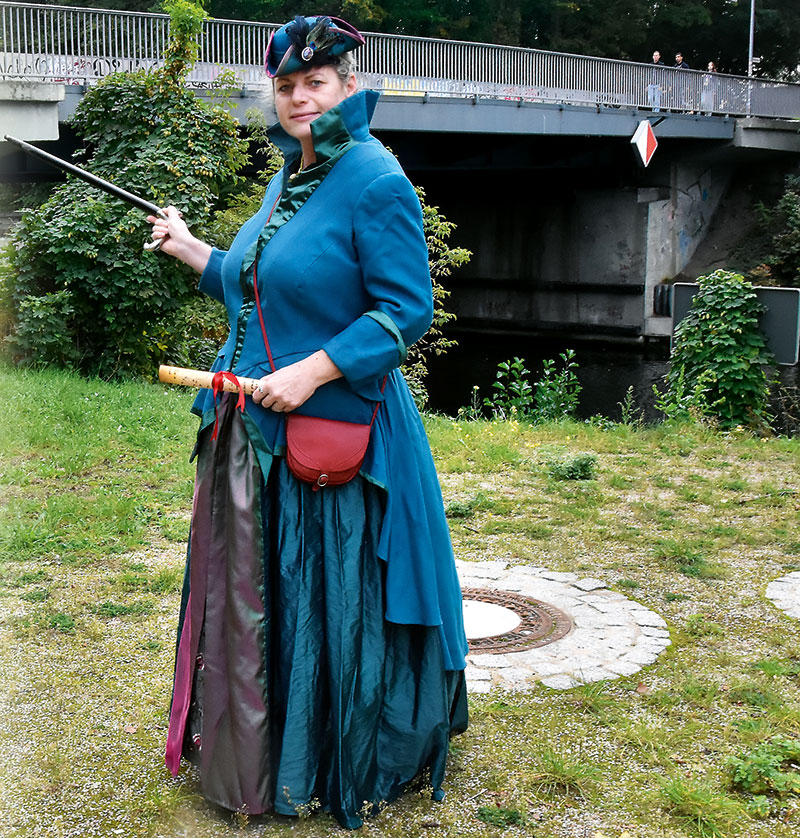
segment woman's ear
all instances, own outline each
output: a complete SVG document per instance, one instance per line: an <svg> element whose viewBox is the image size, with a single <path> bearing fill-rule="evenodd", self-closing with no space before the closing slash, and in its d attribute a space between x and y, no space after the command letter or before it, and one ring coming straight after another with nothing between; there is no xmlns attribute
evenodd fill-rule
<svg viewBox="0 0 800 838"><path fill-rule="evenodd" d="M358 90L358 83L357 79L355 75L351 73L345 85L345 89L348 97L352 95Z"/></svg>

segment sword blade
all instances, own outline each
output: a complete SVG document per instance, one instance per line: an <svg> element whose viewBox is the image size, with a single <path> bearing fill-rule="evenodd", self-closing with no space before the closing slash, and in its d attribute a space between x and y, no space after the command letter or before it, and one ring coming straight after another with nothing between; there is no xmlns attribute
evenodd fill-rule
<svg viewBox="0 0 800 838"><path fill-rule="evenodd" d="M146 212L159 217L164 217L162 210L157 205L99 177L81 168L15 137L5 135L4 139L23 149L26 153L39 158L53 166L75 176L96 187Z"/></svg>

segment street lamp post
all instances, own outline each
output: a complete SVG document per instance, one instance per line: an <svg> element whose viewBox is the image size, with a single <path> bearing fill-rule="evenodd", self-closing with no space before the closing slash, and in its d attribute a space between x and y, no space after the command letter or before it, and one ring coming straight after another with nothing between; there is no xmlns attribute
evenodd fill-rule
<svg viewBox="0 0 800 838"><path fill-rule="evenodd" d="M749 41L748 54L748 84L746 110L748 118L751 113L751 105L752 83L754 64L754 41L755 19L755 0L751 0L750 9Z"/></svg>

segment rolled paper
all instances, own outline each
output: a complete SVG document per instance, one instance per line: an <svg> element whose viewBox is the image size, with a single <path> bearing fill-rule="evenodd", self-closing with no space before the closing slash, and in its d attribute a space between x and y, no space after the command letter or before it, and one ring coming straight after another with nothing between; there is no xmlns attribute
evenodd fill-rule
<svg viewBox="0 0 800 838"><path fill-rule="evenodd" d="M159 380L163 383L206 389L212 389L215 373L210 371L189 369L165 365L160 365L159 370ZM251 394L259 384L259 379L237 377L246 394ZM236 384L226 378L222 383L222 390L229 392L239 392Z"/></svg>

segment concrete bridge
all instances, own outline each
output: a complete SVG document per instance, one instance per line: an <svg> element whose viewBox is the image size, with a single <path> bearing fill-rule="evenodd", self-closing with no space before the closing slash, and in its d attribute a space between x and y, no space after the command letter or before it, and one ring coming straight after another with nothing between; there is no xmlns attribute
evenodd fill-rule
<svg viewBox="0 0 800 838"><path fill-rule="evenodd" d="M372 127L398 155L409 174L458 226L458 240L476 253L454 284L454 304L463 327L528 333L596 334L631 339L668 334L670 325L661 284L683 270L706 235L727 191L756 167L778 178L800 155L800 85L494 45L462 43L372 34L359 54L362 84L384 91ZM4 132L35 140L53 140L88 86L112 71L158 66L169 33L167 16L0 2L0 117ZM205 23L199 60L188 82L210 97L222 70L233 71L240 87L239 114L243 114L267 82L260 63L273 25L216 20ZM629 140L643 119L650 120L660 144L650 168L637 166ZM32 164L7 152L5 157L20 167ZM653 85L657 85L660 110L654 111Z"/></svg>

